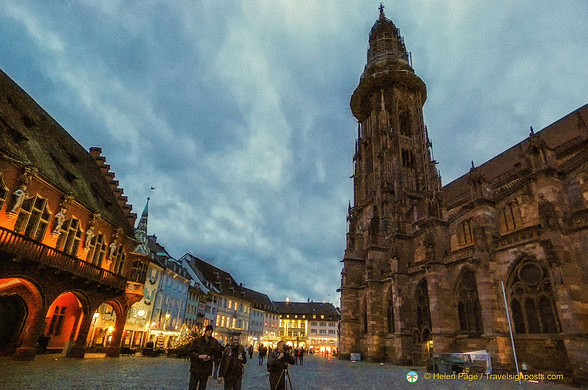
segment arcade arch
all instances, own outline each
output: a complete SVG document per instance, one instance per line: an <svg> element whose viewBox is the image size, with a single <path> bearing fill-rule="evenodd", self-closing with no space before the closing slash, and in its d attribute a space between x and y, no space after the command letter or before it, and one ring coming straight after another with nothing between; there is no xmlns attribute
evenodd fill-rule
<svg viewBox="0 0 588 390"><path fill-rule="evenodd" d="M26 279L17 277L10 278L0 278L0 355L8 355L19 354L19 349L27 352L20 352L21 355L34 356L36 346L38 337L38 329L42 319L42 315L43 301L39 290L36 285Z"/></svg>
<svg viewBox="0 0 588 390"><path fill-rule="evenodd" d="M113 337L117 318L120 314L120 310L118 306L115 302L110 301L102 303L93 314L91 323L86 342L86 347L101 350L112 345Z"/></svg>
<svg viewBox="0 0 588 390"><path fill-rule="evenodd" d="M46 323L45 329L40 340L45 345L48 350L65 349L69 349L77 339L80 332L80 328L84 317L84 306L78 296L72 292L65 292L57 297L50 306L46 313L45 321Z"/></svg>

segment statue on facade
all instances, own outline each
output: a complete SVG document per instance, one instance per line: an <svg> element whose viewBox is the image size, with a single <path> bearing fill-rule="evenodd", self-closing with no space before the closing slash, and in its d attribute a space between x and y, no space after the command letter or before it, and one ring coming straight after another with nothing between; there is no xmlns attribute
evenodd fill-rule
<svg viewBox="0 0 588 390"><path fill-rule="evenodd" d="M15 213L19 210L27 196L28 195L26 191L27 188L25 184L23 184L16 191L15 190L13 194L15 197L15 201L10 213Z"/></svg>
<svg viewBox="0 0 588 390"><path fill-rule="evenodd" d="M66 214L73 199L73 195L67 195L61 203L60 202L59 208L60 210L55 216L56 225L53 231L53 234L59 234L61 228L65 220Z"/></svg>

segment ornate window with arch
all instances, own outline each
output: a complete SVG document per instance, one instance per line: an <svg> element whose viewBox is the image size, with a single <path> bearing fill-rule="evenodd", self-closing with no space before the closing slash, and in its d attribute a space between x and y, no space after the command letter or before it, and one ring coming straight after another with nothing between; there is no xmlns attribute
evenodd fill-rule
<svg viewBox="0 0 588 390"><path fill-rule="evenodd" d="M505 205L500 214L500 226L502 231L508 232L517 229L521 228L523 224L522 220L519 206L517 202L513 201Z"/></svg>
<svg viewBox="0 0 588 390"><path fill-rule="evenodd" d="M458 309L459 327L460 331L470 333L483 333L483 325L481 317L481 309L478 294L476 281L474 272L470 270L466 270L462 274L459 279L457 286Z"/></svg>
<svg viewBox="0 0 588 390"><path fill-rule="evenodd" d="M58 237L56 246L58 250L62 251L72 256L76 256L80 245L83 232L78 219L72 217L64 222L61 227L59 237Z"/></svg>
<svg viewBox="0 0 588 390"><path fill-rule="evenodd" d="M535 261L528 259L522 261L512 272L509 285L509 294L511 313L516 334L536 334L557 333L561 332L561 330L556 311L551 282L547 270L541 265Z"/></svg>
<svg viewBox="0 0 588 390"><path fill-rule="evenodd" d="M461 246L472 244L473 240L472 223L472 219L466 219L459 224L457 230L457 234L458 244Z"/></svg>
<svg viewBox="0 0 588 390"><path fill-rule="evenodd" d="M21 205L14 229L16 232L23 233L24 235L37 241L42 241L46 233L51 215L47 204L47 200L37 195L24 200Z"/></svg>

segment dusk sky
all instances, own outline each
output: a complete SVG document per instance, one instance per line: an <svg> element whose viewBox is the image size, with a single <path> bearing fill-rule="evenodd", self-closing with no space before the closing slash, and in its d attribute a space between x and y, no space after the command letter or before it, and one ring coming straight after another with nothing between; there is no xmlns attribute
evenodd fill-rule
<svg viewBox="0 0 588 390"><path fill-rule="evenodd" d="M267 294L272 300L329 301L338 306L340 277L345 244L347 206L352 197L352 157L357 126L348 104L365 64L369 30L378 17L380 1L283 0L249 1L46 1L0 0L0 66L86 149L98 145L137 214L141 213L151 186L156 188L151 195L148 231L177 259L188 251L226 271L245 286ZM424 115L444 185L468 172L472 159L477 166L527 137L531 126L538 131L588 102L588 0L465 1L461 0L397 0L384 3L386 15L399 29L412 56L414 70L428 86Z"/></svg>

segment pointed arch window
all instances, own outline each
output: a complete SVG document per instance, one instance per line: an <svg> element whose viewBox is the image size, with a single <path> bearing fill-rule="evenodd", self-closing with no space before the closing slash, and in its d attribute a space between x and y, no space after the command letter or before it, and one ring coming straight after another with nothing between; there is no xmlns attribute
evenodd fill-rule
<svg viewBox="0 0 588 390"><path fill-rule="evenodd" d="M401 151L401 158L402 166L408 168L414 168L415 166L415 160L413 152L411 150L403 149Z"/></svg>
<svg viewBox="0 0 588 390"><path fill-rule="evenodd" d="M521 214L519 206L517 202L511 202L507 203L500 214L500 225L503 231L508 232L517 229L521 228L523 224L522 221Z"/></svg>
<svg viewBox="0 0 588 390"><path fill-rule="evenodd" d="M510 278L509 291L510 306L515 330L517 334L534 334L557 333L561 332L560 326L557 316L551 283L546 269L538 263L530 259L521 262L513 271Z"/></svg>
<svg viewBox="0 0 588 390"><path fill-rule="evenodd" d="M421 336L420 342L426 341L423 336L426 333L430 333L431 327L430 309L429 304L427 280L422 280L419 284L416 291L416 309L417 319L416 323L418 331Z"/></svg>
<svg viewBox="0 0 588 390"><path fill-rule="evenodd" d="M58 250L62 251L69 255L76 256L80 245L83 232L78 219L72 217L64 222L61 227L59 236L57 242L56 246Z"/></svg>
<svg viewBox="0 0 588 390"><path fill-rule="evenodd" d="M393 293L391 289L390 291L388 300L387 311L387 329L388 333L394 333L395 331L394 316L394 306Z"/></svg>
<svg viewBox="0 0 588 390"><path fill-rule="evenodd" d="M24 200L20 208L17 220L16 221L14 230L17 232L22 234L37 241L42 241L46 233L51 215L47 204L47 200L37 195Z"/></svg>
<svg viewBox="0 0 588 390"><path fill-rule="evenodd" d="M458 225L457 234L458 242L460 246L467 245L471 244L473 242L472 223L472 219L468 219L463 221Z"/></svg>
<svg viewBox="0 0 588 390"><path fill-rule="evenodd" d="M483 333L483 326L481 316L481 312L475 276L474 272L468 270L463 273L459 279L457 288L458 302L458 312L460 331L470 333Z"/></svg>
<svg viewBox="0 0 588 390"><path fill-rule="evenodd" d="M399 116L400 128L400 134L407 137L412 137L410 112L406 111L402 111Z"/></svg>

